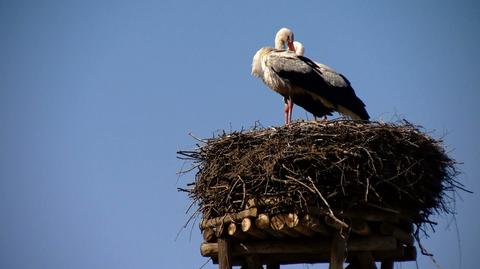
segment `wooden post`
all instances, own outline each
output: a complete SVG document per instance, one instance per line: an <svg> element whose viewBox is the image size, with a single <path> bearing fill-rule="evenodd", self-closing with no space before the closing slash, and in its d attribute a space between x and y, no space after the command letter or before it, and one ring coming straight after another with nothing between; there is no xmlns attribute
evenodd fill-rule
<svg viewBox="0 0 480 269"><path fill-rule="evenodd" d="M381 269L393 269L394 267L394 260L392 259L388 259L390 260L385 260L381 262Z"/></svg>
<svg viewBox="0 0 480 269"><path fill-rule="evenodd" d="M329 269L343 269L343 264L345 259L346 241L346 237L341 235L341 231L336 231L333 236L331 244L330 257L330 264Z"/></svg>
<svg viewBox="0 0 480 269"><path fill-rule="evenodd" d="M230 245L227 239L223 238L218 238L218 255L219 269L232 269L232 266L230 252Z"/></svg>
<svg viewBox="0 0 480 269"><path fill-rule="evenodd" d="M263 268L258 256L256 255L249 255L245 257L246 262L248 269L263 269Z"/></svg>
<svg viewBox="0 0 480 269"><path fill-rule="evenodd" d="M358 261L352 261L349 263L350 264L346 266L345 269L359 269L357 262Z"/></svg>
<svg viewBox="0 0 480 269"><path fill-rule="evenodd" d="M280 265L278 264L267 264L266 269L280 269Z"/></svg>
<svg viewBox="0 0 480 269"><path fill-rule="evenodd" d="M358 251L357 258L359 266L360 269L377 269L375 263L375 261L373 257L371 252L363 251L359 252Z"/></svg>

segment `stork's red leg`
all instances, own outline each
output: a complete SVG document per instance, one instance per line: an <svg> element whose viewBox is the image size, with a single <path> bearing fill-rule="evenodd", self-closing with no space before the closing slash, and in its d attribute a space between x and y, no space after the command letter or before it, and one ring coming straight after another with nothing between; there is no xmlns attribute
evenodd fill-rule
<svg viewBox="0 0 480 269"><path fill-rule="evenodd" d="M289 114L288 116L289 118L289 123L291 122L293 110L293 105L294 105L292 100L290 97L288 100L288 104L289 110L288 108L289 112L288 110Z"/></svg>
<svg viewBox="0 0 480 269"><path fill-rule="evenodd" d="M289 107L288 102L289 101L285 100L285 105L284 110L285 114L284 119L285 117L285 125L288 125L289 123Z"/></svg>

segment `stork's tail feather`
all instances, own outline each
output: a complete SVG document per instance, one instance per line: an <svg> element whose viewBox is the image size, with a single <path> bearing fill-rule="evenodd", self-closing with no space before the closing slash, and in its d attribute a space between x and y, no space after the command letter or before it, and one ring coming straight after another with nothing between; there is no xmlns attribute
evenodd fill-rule
<svg viewBox="0 0 480 269"><path fill-rule="evenodd" d="M366 107L362 107L362 109L361 109L356 113L358 117L362 120L367 121L369 121L370 117L368 113L365 108Z"/></svg>

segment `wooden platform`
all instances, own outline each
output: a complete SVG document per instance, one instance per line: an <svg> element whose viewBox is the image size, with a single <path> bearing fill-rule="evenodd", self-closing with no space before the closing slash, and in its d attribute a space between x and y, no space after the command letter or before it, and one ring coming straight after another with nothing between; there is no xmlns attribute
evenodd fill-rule
<svg viewBox="0 0 480 269"><path fill-rule="evenodd" d="M253 205L249 208L241 212L203 221L200 224L204 240L200 249L202 256L210 257L214 263L218 263L220 269L232 268L232 266L243 266L241 268L258 269L265 265L269 269L278 268L285 264L314 263L330 263L330 269L339 269L344 268L344 261L350 264L345 268L354 269L371 269L376 268L375 262L381 262L381 269L393 268L395 262L410 261L416 260L416 250L414 246L413 225L407 217L394 210L373 208L366 208L343 212L310 208L307 213L299 214L292 213L272 216L262 213Z"/></svg>

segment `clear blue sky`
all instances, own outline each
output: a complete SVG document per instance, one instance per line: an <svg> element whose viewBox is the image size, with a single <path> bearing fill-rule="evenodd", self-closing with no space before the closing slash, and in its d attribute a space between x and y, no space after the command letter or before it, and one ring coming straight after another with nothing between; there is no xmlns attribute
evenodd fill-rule
<svg viewBox="0 0 480 269"><path fill-rule="evenodd" d="M223 1L0 1L0 268L16 269L51 268L145 268L199 268L206 260L199 255L200 234L197 227L185 229L175 241L177 233L186 220L187 197L175 189L192 180L193 174L177 181L176 171L182 167L182 162L176 159L176 150L193 148L195 142L187 133L209 138L215 130L248 127L258 120L265 126L283 124L282 98L249 74L252 56L261 46L272 46L275 32L285 25L295 31L295 38L304 43L308 57L336 68L348 77L374 119L389 121L401 116L432 131L434 137L443 137L452 156L462 162L460 181L476 193L457 199L458 237L451 217L438 217L437 232L423 242L444 268L474 268L478 266L478 240L480 236L479 205L480 125L479 116L480 88L480 4L476 1L317 1L302 3L288 1L248 1L230 5ZM436 268L429 259L420 255L418 261L420 268ZM297 108L293 118L305 118L307 113ZM416 268L415 263L404 263L400 268ZM209 263L205 268L216 268ZM300 265L287 268L304 268ZM318 265L309 268L326 268Z"/></svg>

